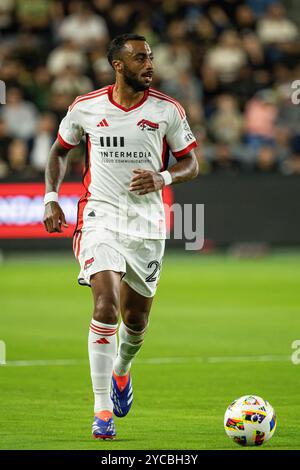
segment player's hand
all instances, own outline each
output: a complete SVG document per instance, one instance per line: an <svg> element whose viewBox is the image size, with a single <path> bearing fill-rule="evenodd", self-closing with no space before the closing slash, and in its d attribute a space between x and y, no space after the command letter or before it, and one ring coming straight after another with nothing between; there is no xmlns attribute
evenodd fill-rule
<svg viewBox="0 0 300 470"><path fill-rule="evenodd" d="M66 222L64 213L58 203L53 201L46 204L44 214L43 222L46 230L50 233L59 232L63 232L62 227L68 228L70 226Z"/></svg>
<svg viewBox="0 0 300 470"><path fill-rule="evenodd" d="M133 171L134 175L131 180L129 188L129 191L134 192L138 195L144 195L151 192L157 191L163 188L164 184L164 180L162 176L157 172L151 171L152 170L135 169Z"/></svg>

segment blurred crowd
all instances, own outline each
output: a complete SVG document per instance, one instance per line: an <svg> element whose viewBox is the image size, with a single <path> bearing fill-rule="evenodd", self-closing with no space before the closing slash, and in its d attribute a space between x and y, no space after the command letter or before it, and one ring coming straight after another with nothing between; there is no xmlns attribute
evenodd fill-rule
<svg viewBox="0 0 300 470"><path fill-rule="evenodd" d="M257 173L268 174L279 173L287 175L300 174L300 106L292 102L292 82L300 78L300 51L299 28L289 15L284 5L276 0L159 0L137 1L89 0L0 0L0 78L6 85L6 104L0 106L0 178L20 180L42 177L48 153L57 133L58 125L74 97L114 82L114 74L106 58L106 49L109 41L120 33L133 32L144 35L152 47L154 55L155 75L153 86L179 100L186 110L190 124L200 144L197 150L201 174L219 173L226 174ZM72 150L68 171L68 178L80 178L84 167L83 147Z"/></svg>

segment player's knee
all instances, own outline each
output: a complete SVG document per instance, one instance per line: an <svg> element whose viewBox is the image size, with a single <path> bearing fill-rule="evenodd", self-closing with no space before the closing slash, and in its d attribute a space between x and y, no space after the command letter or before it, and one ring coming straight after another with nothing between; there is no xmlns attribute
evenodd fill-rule
<svg viewBox="0 0 300 470"><path fill-rule="evenodd" d="M146 330L146 329L148 325L148 316L149 316L148 312L133 312L130 310L126 310L123 315L123 320L125 324L130 330L135 331L141 331Z"/></svg>
<svg viewBox="0 0 300 470"><path fill-rule="evenodd" d="M119 307L115 299L108 296L101 295L97 299L95 303L93 317L97 321L109 324L116 324L118 321L119 311Z"/></svg>

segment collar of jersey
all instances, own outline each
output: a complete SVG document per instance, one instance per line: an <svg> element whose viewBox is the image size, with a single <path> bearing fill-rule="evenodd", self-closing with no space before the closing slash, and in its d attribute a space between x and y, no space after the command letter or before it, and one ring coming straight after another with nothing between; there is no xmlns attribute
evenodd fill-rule
<svg viewBox="0 0 300 470"><path fill-rule="evenodd" d="M110 85L108 89L108 94L109 100L112 104L120 109L125 112L128 112L133 110L139 107L147 100L149 92L149 90L146 90L145 89L143 98L137 103L133 106L129 108L126 108L114 101L113 96L113 90L115 85L113 84L114 85Z"/></svg>

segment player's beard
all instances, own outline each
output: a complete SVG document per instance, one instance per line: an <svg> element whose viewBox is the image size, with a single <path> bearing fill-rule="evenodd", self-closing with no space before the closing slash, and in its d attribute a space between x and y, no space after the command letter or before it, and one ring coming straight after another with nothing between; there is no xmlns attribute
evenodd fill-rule
<svg viewBox="0 0 300 470"><path fill-rule="evenodd" d="M143 83L139 81L136 74L130 71L126 65L124 65L123 77L126 84L131 87L134 91L138 92L147 90L150 86L150 84Z"/></svg>

